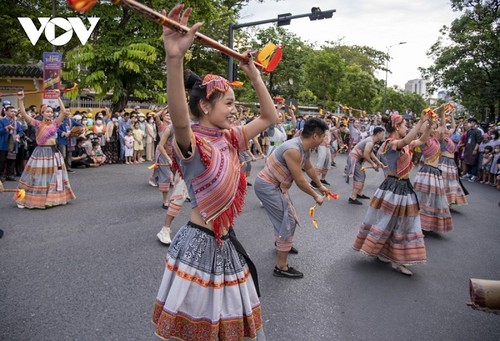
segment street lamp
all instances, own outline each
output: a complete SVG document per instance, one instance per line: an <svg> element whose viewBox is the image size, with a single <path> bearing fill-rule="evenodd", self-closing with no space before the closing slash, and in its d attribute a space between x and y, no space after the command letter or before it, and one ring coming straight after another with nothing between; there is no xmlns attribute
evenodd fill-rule
<svg viewBox="0 0 500 341"><path fill-rule="evenodd" d="M387 97L388 77L388 65L390 57L389 53L390 49L391 48L395 46L400 45L406 44L406 42L400 42L395 44L394 44L387 47L386 70L385 84L384 93L383 112L384 113L385 113L387 109L386 105L387 101Z"/></svg>
<svg viewBox="0 0 500 341"><path fill-rule="evenodd" d="M310 13L306 13L297 15L291 15L291 13L280 14L275 18L258 21L239 24L229 23L229 31L228 48L233 49L234 40L233 35L234 30L240 28L276 22L278 26L282 26L289 25L292 19L307 17L312 21L332 18L333 14L336 10L335 9L331 10L323 11L318 7L312 7ZM230 81L236 80L236 70L237 65L234 64L232 56L228 58L228 75L227 79Z"/></svg>

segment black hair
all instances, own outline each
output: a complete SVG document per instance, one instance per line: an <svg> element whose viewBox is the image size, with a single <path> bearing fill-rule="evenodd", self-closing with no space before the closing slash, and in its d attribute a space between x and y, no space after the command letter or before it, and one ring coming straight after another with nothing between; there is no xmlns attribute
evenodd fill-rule
<svg viewBox="0 0 500 341"><path fill-rule="evenodd" d="M184 75L185 89L189 91L189 96L188 105L191 113L195 118L200 119L204 114L199 104L203 101L207 102L212 105L221 97L224 95L218 91L214 91L211 96L207 99L206 87L202 83L202 78L190 70L185 70Z"/></svg>
<svg viewBox="0 0 500 341"><path fill-rule="evenodd" d="M468 121L470 123L474 122L474 123L478 124L478 120L475 118L469 118Z"/></svg>
<svg viewBox="0 0 500 341"><path fill-rule="evenodd" d="M11 105L6 106L5 109L4 107L5 111L12 109L15 109L15 107Z"/></svg>
<svg viewBox="0 0 500 341"><path fill-rule="evenodd" d="M485 145L484 152L491 152L489 153L493 152L493 147L491 145L487 145L486 147Z"/></svg>
<svg viewBox="0 0 500 341"><path fill-rule="evenodd" d="M373 135L376 135L381 132L385 131L385 129L381 127L375 127L373 131Z"/></svg>
<svg viewBox="0 0 500 341"><path fill-rule="evenodd" d="M125 116L130 116L130 113L126 112L122 115Z"/></svg>
<svg viewBox="0 0 500 341"><path fill-rule="evenodd" d="M391 118L390 117L387 121L386 125L386 129L389 134L394 133L392 132L396 131L397 127L402 124L405 120L404 119L400 122L395 125L393 125L393 122Z"/></svg>
<svg viewBox="0 0 500 341"><path fill-rule="evenodd" d="M493 136L492 137L493 140L497 140L499 138L500 134L498 130L494 130L492 133Z"/></svg>
<svg viewBox="0 0 500 341"><path fill-rule="evenodd" d="M317 134L322 134L326 132L329 128L325 121L319 118L314 117L306 120L301 135L302 137L307 138L311 136L316 133Z"/></svg>
<svg viewBox="0 0 500 341"><path fill-rule="evenodd" d="M127 133L132 131L132 129L131 128L127 128L126 133L127 131Z"/></svg>

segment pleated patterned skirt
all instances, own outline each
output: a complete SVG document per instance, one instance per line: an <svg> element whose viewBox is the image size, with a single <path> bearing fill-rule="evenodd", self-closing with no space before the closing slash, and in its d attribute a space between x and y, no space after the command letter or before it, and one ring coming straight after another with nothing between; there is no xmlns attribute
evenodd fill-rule
<svg viewBox="0 0 500 341"><path fill-rule="evenodd" d="M439 169L441 170L445 188L447 200L450 205L467 205L468 203L464 192L459 182L458 171L455 161L451 158L446 157L442 156L439 162Z"/></svg>
<svg viewBox="0 0 500 341"><path fill-rule="evenodd" d="M156 326L156 334L163 339L188 340L265 340L262 321L260 303L247 260L237 249L236 244L226 235L219 246L213 232L190 222L179 230L171 244L166 259L166 267L154 308L153 321Z"/></svg>
<svg viewBox="0 0 500 341"><path fill-rule="evenodd" d="M426 261L426 251L423 234L421 229L418 203L416 195L408 179L399 179L389 175L376 191L372 199L364 220L357 235L353 248L369 256L383 256L394 262L402 264L409 264L422 263Z"/></svg>
<svg viewBox="0 0 500 341"><path fill-rule="evenodd" d="M416 175L414 183L415 192L416 192L420 207L421 226L422 230L438 232L446 232L453 229L453 225L448 203L446 197L445 188L441 172L438 168L428 165L423 165Z"/></svg>
<svg viewBox="0 0 500 341"><path fill-rule="evenodd" d="M29 208L36 208L43 209L54 206L63 205L76 198L71 188L64 161L61 155L55 146L37 146L28 161L19 181L18 187L25 190L25 198L22 200L17 200L17 204Z"/></svg>

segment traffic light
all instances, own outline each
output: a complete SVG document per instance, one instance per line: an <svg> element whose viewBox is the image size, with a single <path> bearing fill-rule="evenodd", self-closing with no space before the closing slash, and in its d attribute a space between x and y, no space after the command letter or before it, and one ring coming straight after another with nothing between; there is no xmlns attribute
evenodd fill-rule
<svg viewBox="0 0 500 341"><path fill-rule="evenodd" d="M287 13L283 14L279 14L278 17L277 26L281 26L290 25L291 21L290 16L291 18L291 13Z"/></svg>
<svg viewBox="0 0 500 341"><path fill-rule="evenodd" d="M311 13L309 16L310 20L316 20L327 19L332 18L333 14L336 10L320 11L322 10L318 7L312 7L311 9Z"/></svg>

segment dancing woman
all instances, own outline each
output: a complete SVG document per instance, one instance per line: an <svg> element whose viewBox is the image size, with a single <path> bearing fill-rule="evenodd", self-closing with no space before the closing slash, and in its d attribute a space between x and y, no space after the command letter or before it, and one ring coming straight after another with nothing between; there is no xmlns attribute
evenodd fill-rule
<svg viewBox="0 0 500 341"><path fill-rule="evenodd" d="M36 120L26 114L24 103L24 92L18 92L19 110L25 121L36 129L36 138L37 146L31 155L20 179L18 187L26 192L25 198L21 200L17 199L17 206L20 208L38 208L43 209L54 206L67 204L71 200L76 198L71 188L65 164L64 159L56 146L58 128L66 117L67 113L61 99L59 90L52 90L57 94L60 108L59 115L55 120L53 109L49 106L45 106L41 113L43 120L41 121Z"/></svg>
<svg viewBox="0 0 500 341"><path fill-rule="evenodd" d="M445 186L438 165L441 153L441 147L439 141L434 135L437 124L430 121L428 125L423 127L425 130L419 139L410 143L414 147L420 146L422 152L424 163L417 173L414 182L415 190L420 208L421 226L422 230L437 232L446 232L452 230L453 227L451 215L446 195Z"/></svg>
<svg viewBox="0 0 500 341"><path fill-rule="evenodd" d="M193 42L194 36L201 23L195 23L186 34L164 27L163 36L166 53L168 101L174 130L174 165L181 173L187 185L191 203L190 221L180 229L173 239L167 254L165 271L157 297L153 317L157 335L166 339L193 340L235 340L264 338L263 327L255 267L236 238L233 228L235 218L241 213L246 192L246 180L240 166L238 151L248 149L248 141L277 120L273 102L260 75L249 55L250 63L240 63L240 68L245 72L254 88L260 103L260 116L246 125L231 128L232 117L237 113L234 93L227 80L219 76L207 75L201 79L193 74L186 83L192 85L189 98L189 108L186 100L183 64L185 54ZM183 4L178 4L168 13L168 18L187 24L191 9L183 11ZM190 113L195 117L199 124L191 125Z"/></svg>
<svg viewBox="0 0 500 341"><path fill-rule="evenodd" d="M441 172L444 184L444 189L446 193L447 200L449 205L467 205L466 192L459 177L458 168L455 159L456 144L452 140L450 131L446 126L446 119L445 111L442 111L441 118L441 124L439 130L439 138L441 154L439 162L439 168ZM451 131L455 131L456 127L453 114L450 115L451 119Z"/></svg>
<svg viewBox="0 0 500 341"><path fill-rule="evenodd" d="M408 145L416 136L422 125L428 118L423 116L411 131L407 133L406 121L400 114L392 114L387 125L388 138L381 147L382 153L385 155L388 167L388 175L376 191L374 195L352 248L367 255L376 257L383 262L391 262L393 269L411 277L412 272L405 266L409 264L421 263L426 261L426 252L423 233L421 229L418 203L416 194L413 189L408 177L413 167L411 160L411 155Z"/></svg>

